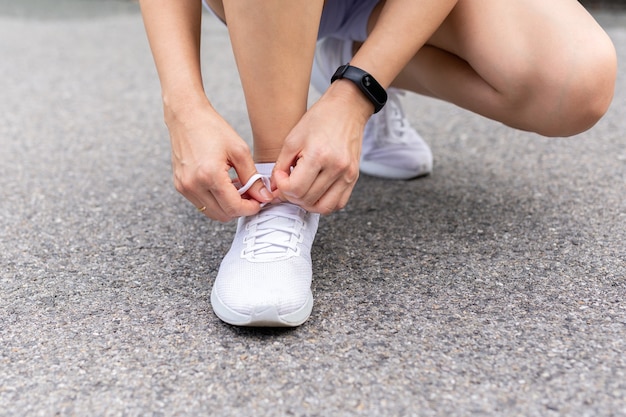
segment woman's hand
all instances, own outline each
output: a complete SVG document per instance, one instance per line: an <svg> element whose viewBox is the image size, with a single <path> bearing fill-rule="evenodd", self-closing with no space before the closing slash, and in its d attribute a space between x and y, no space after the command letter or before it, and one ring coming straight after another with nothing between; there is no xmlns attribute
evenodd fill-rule
<svg viewBox="0 0 626 417"><path fill-rule="evenodd" d="M286 138L272 175L272 185L277 189L273 192L278 198L289 201L311 212L327 214L345 207L359 176L359 161L364 127L373 110L373 106L351 82L346 80L337 80L320 99L303 117Z"/></svg>
<svg viewBox="0 0 626 417"><path fill-rule="evenodd" d="M241 183L245 183L256 171L249 147L246 143L234 130L208 103L200 106L190 106L190 110L175 112L166 110L165 118L170 134L172 149L172 159L175 188L208 217L220 221L225 222L238 217L256 214L260 209L260 204L272 201L272 195L259 180L241 197L231 179L228 172L231 167L235 169Z"/></svg>

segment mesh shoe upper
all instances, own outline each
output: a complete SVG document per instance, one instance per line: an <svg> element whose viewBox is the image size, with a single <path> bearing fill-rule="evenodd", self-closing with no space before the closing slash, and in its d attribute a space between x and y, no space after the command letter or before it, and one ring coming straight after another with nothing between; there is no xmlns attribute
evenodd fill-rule
<svg viewBox="0 0 626 417"><path fill-rule="evenodd" d="M222 319L233 324L254 325L254 314L270 309L277 314L275 325L283 325L281 317L301 310L308 304L312 303L311 294L312 266L310 252L319 221L319 214L310 213L295 205L288 203L266 205L257 215L240 218L233 244L221 264L213 289L212 299L215 312ZM303 322L310 312L302 311ZM238 317L235 321L230 316Z"/></svg>

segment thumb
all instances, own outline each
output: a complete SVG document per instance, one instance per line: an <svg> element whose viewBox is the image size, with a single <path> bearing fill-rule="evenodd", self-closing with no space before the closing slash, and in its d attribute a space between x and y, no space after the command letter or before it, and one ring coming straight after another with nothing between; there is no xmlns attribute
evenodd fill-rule
<svg viewBox="0 0 626 417"><path fill-rule="evenodd" d="M271 181L272 179L272 189L274 189L274 196L280 200L287 201L287 197L283 194L283 190L288 189L289 185L289 176L288 172L275 168L272 174Z"/></svg>
<svg viewBox="0 0 626 417"><path fill-rule="evenodd" d="M258 180L263 177L259 174L259 168L254 162L249 152L245 152L231 155L231 163L235 170L238 178L235 182L238 189L240 195L246 199L251 199L263 204L272 201L272 194L263 182Z"/></svg>
<svg viewBox="0 0 626 417"><path fill-rule="evenodd" d="M274 190L274 194L278 194L279 198L285 200L283 193L285 190L289 190L290 186L290 175L298 160L298 151L290 146L291 142L286 141L278 157L272 172L271 179L271 189Z"/></svg>
<svg viewBox="0 0 626 417"><path fill-rule="evenodd" d="M272 194L269 189L270 186L268 178L263 176L259 173L255 173L248 179L246 183L241 186L238 191L240 195L248 197L253 199L261 203L266 203L270 202L273 198Z"/></svg>

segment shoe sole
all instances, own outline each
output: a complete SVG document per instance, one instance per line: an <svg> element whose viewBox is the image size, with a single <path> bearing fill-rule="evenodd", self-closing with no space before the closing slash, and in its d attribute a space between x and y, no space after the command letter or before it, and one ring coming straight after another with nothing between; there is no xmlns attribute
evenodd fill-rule
<svg viewBox="0 0 626 417"><path fill-rule="evenodd" d="M375 162L362 160L360 163L360 171L365 174L381 178L396 180L408 180L426 176L432 172L432 167L429 169L425 169L418 171L413 171L400 169L380 164Z"/></svg>
<svg viewBox="0 0 626 417"><path fill-rule="evenodd" d="M247 315L236 312L225 305L221 300L213 287L211 294L211 302L213 310L217 317L229 324L237 326L258 327L297 327L304 323L311 315L313 304L313 296L310 290L305 304L299 309L291 313L280 315L275 306L267 306L257 307L251 314Z"/></svg>

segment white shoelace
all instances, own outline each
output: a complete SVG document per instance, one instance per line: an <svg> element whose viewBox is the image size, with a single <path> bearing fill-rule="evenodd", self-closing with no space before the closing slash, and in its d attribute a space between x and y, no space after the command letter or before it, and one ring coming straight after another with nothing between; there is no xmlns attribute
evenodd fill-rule
<svg viewBox="0 0 626 417"><path fill-rule="evenodd" d="M303 240L303 230L305 226L305 219L306 211L299 207L290 203L282 202L277 204L272 203L265 205L259 213L247 219L245 241L241 256L253 260L275 260L300 255L300 249L299 245ZM245 193L257 180L261 179L269 190L269 177L255 173L244 186L239 189L240 194Z"/></svg>
<svg viewBox="0 0 626 417"><path fill-rule="evenodd" d="M255 174L251 176L249 180L242 186L238 188L238 191L240 195L242 195L249 190L256 181L260 179L264 184L268 190L271 188L270 183L270 179L268 176L264 176L258 173L255 173ZM235 185L239 185L241 183L235 183Z"/></svg>

